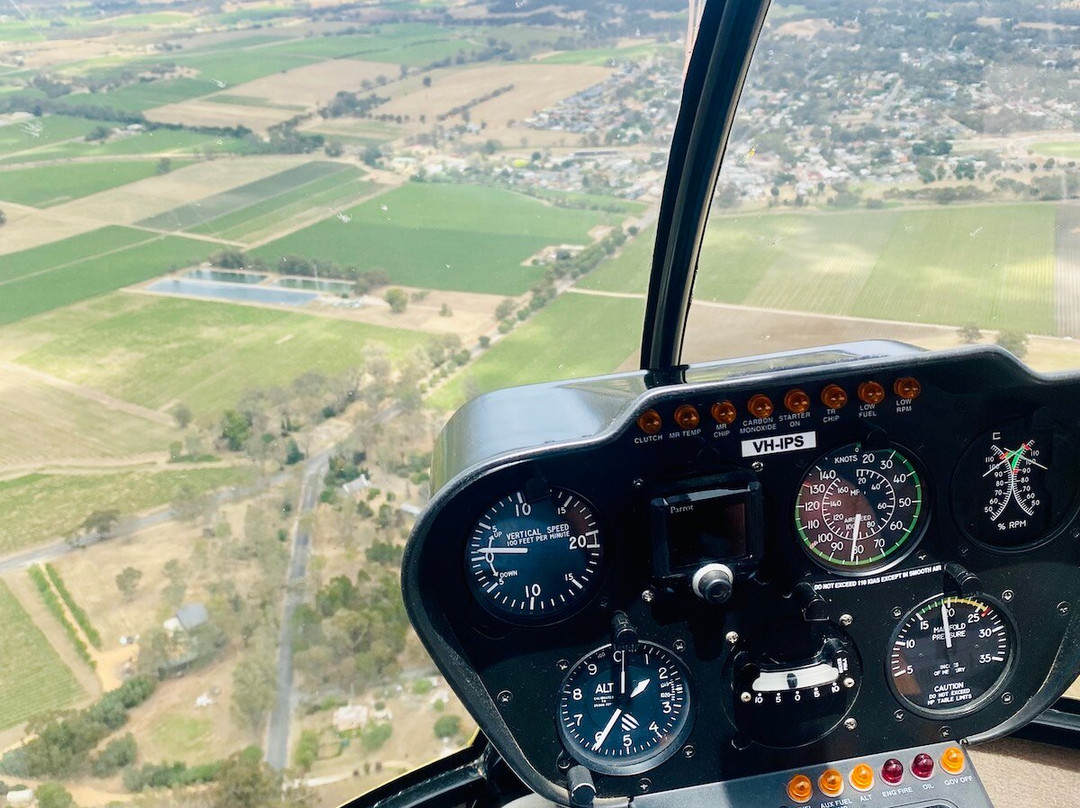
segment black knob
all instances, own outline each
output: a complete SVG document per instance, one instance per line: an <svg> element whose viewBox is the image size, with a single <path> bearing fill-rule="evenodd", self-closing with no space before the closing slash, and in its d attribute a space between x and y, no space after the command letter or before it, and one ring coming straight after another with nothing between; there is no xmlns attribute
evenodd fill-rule
<svg viewBox="0 0 1080 808"><path fill-rule="evenodd" d="M596 788L590 771L582 765L575 765L568 770L567 777L567 787L571 805L577 808L587 808L592 805L596 794Z"/></svg>
<svg viewBox="0 0 1080 808"><path fill-rule="evenodd" d="M732 594L734 579L733 571L727 565L716 563L710 563L703 566L696 571L692 579L692 588L694 593L706 601L718 605L725 603L729 600Z"/></svg>
<svg viewBox="0 0 1080 808"><path fill-rule="evenodd" d="M800 606L805 620L809 622L823 622L829 619L827 601L817 593L812 585L805 581L797 584L792 592L792 596Z"/></svg>
<svg viewBox="0 0 1080 808"><path fill-rule="evenodd" d="M981 582L977 576L967 570L958 563L952 562L945 565L944 572L953 582L961 595L972 595L978 593L982 588Z"/></svg>
<svg viewBox="0 0 1080 808"><path fill-rule="evenodd" d="M612 630L614 645L617 650L631 649L637 647L638 637L637 632L627 616L624 612L618 611L612 616Z"/></svg>

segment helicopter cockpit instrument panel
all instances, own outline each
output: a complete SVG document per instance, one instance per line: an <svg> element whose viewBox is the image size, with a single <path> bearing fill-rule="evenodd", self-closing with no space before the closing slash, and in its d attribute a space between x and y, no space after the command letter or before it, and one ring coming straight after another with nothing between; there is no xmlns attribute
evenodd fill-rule
<svg viewBox="0 0 1080 808"><path fill-rule="evenodd" d="M990 347L928 354L896 343L874 342L681 368L669 374L632 373L502 391L468 403L447 425L435 451L433 501L414 531L403 568L406 603L423 642L494 746L535 793L562 803L634 799L785 770L794 771L778 804L797 805L886 786L932 788L935 773L963 786L961 742L1002 735L1029 721L1065 691L1080 662L1075 604L1080 603L1080 477L1079 378L1035 376L1005 352Z"/></svg>

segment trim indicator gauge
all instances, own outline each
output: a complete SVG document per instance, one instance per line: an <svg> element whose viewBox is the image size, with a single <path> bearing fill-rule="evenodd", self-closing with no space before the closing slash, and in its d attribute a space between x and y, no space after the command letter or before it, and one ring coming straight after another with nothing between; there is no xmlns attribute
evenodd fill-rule
<svg viewBox="0 0 1080 808"><path fill-rule="evenodd" d="M525 490L515 491L493 503L475 523L466 542L464 558L469 586L479 603L494 616L520 623L551 622L565 617L587 603L598 582L603 554L603 539L593 507L582 497L563 489L545 487L531 498Z"/></svg>
<svg viewBox="0 0 1080 808"><path fill-rule="evenodd" d="M888 662L889 680L898 698L914 711L935 716L965 714L975 710L998 690L1009 674L1016 650L1016 638L1012 623L1000 605L984 596L967 597L942 595L921 604L903 620L892 636Z"/></svg>
<svg viewBox="0 0 1080 808"><path fill-rule="evenodd" d="M624 649L606 645L588 654L571 669L562 686L558 715L559 732L568 753L591 770L608 774L635 774L654 768L676 752L691 728L691 693L684 665L674 654L659 645L642 641Z"/></svg>
<svg viewBox="0 0 1080 808"><path fill-rule="evenodd" d="M859 443L852 443L829 452L810 468L801 481L795 507L795 525L805 549L818 564L833 571L859 572L879 568L902 558L914 545L914 538L926 511L922 481L910 460L895 447L871 448Z"/></svg>

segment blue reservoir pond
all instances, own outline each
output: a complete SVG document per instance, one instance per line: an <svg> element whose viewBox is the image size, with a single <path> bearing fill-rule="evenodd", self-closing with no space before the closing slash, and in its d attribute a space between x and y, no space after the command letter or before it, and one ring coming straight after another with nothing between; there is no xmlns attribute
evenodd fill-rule
<svg viewBox="0 0 1080 808"><path fill-rule="evenodd" d="M266 279L266 274L237 271L210 269L195 269L184 273L183 277L194 280L222 282L226 283L257 284Z"/></svg>
<svg viewBox="0 0 1080 808"><path fill-rule="evenodd" d="M293 277L284 277L270 284L275 287L316 291L334 294L343 294L351 292L354 287L353 282Z"/></svg>
<svg viewBox="0 0 1080 808"><path fill-rule="evenodd" d="M301 306L317 298L319 294L315 292L268 286L255 286L248 283L229 283L181 278L167 278L156 282L147 287L147 291L162 294L180 295L215 300Z"/></svg>

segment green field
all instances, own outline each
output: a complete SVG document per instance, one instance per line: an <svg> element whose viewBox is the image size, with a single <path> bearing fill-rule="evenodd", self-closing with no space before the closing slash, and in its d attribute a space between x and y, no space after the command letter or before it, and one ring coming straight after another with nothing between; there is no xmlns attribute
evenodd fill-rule
<svg viewBox="0 0 1080 808"><path fill-rule="evenodd" d="M619 254L604 263L580 280L577 285L582 288L623 293L632 293L643 294L647 292L657 228L654 225L643 230L626 242Z"/></svg>
<svg viewBox="0 0 1080 808"><path fill-rule="evenodd" d="M119 135L103 142L90 142L80 139L45 145L0 159L0 164L5 164L80 158L158 154L179 155L197 154L206 151L217 153L242 154L251 151L251 144L240 138L218 137L192 132L160 129L136 134Z"/></svg>
<svg viewBox="0 0 1080 808"><path fill-rule="evenodd" d="M42 208L51 206L151 177L156 174L156 163L152 161L126 161L103 163L83 163L0 170L0 200Z"/></svg>
<svg viewBox="0 0 1080 808"><path fill-rule="evenodd" d="M210 231L197 228L220 217L244 211L244 209L275 197L301 188L326 177L349 172L355 177L359 172L346 164L317 161L303 164L196 202L175 208L159 215L137 222L142 226L164 230L178 230L197 229L201 232L214 232L213 227Z"/></svg>
<svg viewBox="0 0 1080 808"><path fill-rule="evenodd" d="M152 278L173 269L196 263L213 251L214 244L177 237L162 237L123 227L107 227L89 233L20 252L0 256L0 325L46 312Z"/></svg>
<svg viewBox="0 0 1080 808"><path fill-rule="evenodd" d="M266 98L253 96L235 95L224 93L214 94L201 100L208 102L236 106L247 106L259 108L280 109L294 111L305 111L307 107L300 105L278 104Z"/></svg>
<svg viewBox="0 0 1080 808"><path fill-rule="evenodd" d="M346 171L336 173L226 215L219 217L208 223L191 228L191 232L210 235L229 240L243 242L269 238L280 231L282 226L311 211L323 212L347 207L361 197L373 193L379 186L364 179L364 172L349 166Z"/></svg>
<svg viewBox="0 0 1080 808"><path fill-rule="evenodd" d="M1065 142L1045 142L1033 144L1030 150L1035 154L1050 157L1069 159L1080 159L1080 141L1067 141Z"/></svg>
<svg viewBox="0 0 1080 808"><path fill-rule="evenodd" d="M0 555L74 534L85 518L95 511L115 509L125 516L169 504L184 488L198 494L224 487L250 483L254 474L248 466L160 472L130 472L77 475L73 474L56 475L34 474L0 482L0 509L5 515L0 527Z"/></svg>
<svg viewBox="0 0 1080 808"><path fill-rule="evenodd" d="M35 149L75 138L81 138L96 127L98 123L82 119L60 116L46 116L0 127L0 156L29 149Z"/></svg>
<svg viewBox="0 0 1080 808"><path fill-rule="evenodd" d="M17 362L154 409L182 400L204 421L215 421L248 390L289 384L308 371L341 375L363 361L365 346L374 341L388 346L391 356L400 356L427 342L426 334L256 307L119 293L78 307L56 312L0 331L0 342L34 347L16 358Z"/></svg>
<svg viewBox="0 0 1080 808"><path fill-rule="evenodd" d="M639 350L644 303L637 299L607 298L570 293L562 295L453 377L430 397L429 404L448 409L456 408L473 394L486 392L508 386L602 374L615 370Z"/></svg>
<svg viewBox="0 0 1080 808"><path fill-rule="evenodd" d="M72 674L4 582L0 581L0 623L4 628L4 652L0 657L0 730L15 726L37 715L66 707L82 696L83 692ZM0 498L4 492L0 486Z"/></svg>
<svg viewBox="0 0 1080 808"><path fill-rule="evenodd" d="M179 65L199 71L201 83L212 85L214 92L276 73L311 64L317 60L305 56L283 52L274 45L253 49L249 48L242 51L242 59L231 51L208 53L186 57L180 56L175 60Z"/></svg>
<svg viewBox="0 0 1080 808"><path fill-rule="evenodd" d="M548 245L590 243L588 232L595 225L616 223L621 217L597 212L559 208L506 191L476 186L412 183L346 210L348 221L333 217L259 248L256 252L273 263L282 256L294 254L370 269L386 269L394 282L416 287L514 295L524 292L542 276L542 268L521 265L528 258Z"/></svg>
<svg viewBox="0 0 1080 808"><path fill-rule="evenodd" d="M644 43L623 48L603 48L556 52L543 58L543 63L552 64L579 64L586 65L607 66L620 61L626 61L646 58L659 53L665 53L678 56L680 52L678 48L660 43Z"/></svg>
<svg viewBox="0 0 1080 808"><path fill-rule="evenodd" d="M222 89L209 78L179 78L167 79L151 82L141 82L121 87L112 91L93 94L73 94L56 100L57 104L66 107L72 107L88 105L114 109L126 112L137 112L171 103L179 102L211 93Z"/></svg>
<svg viewBox="0 0 1080 808"><path fill-rule="evenodd" d="M766 214L715 216L709 221L694 292L699 299L764 308L951 325L976 324L983 328L1020 330L1028 333L1055 334L1053 288L1055 211L1050 204L1025 204L869 212ZM642 239L651 244L651 235L643 234L621 255L582 280L582 287L617 292L646 292L648 268Z"/></svg>

